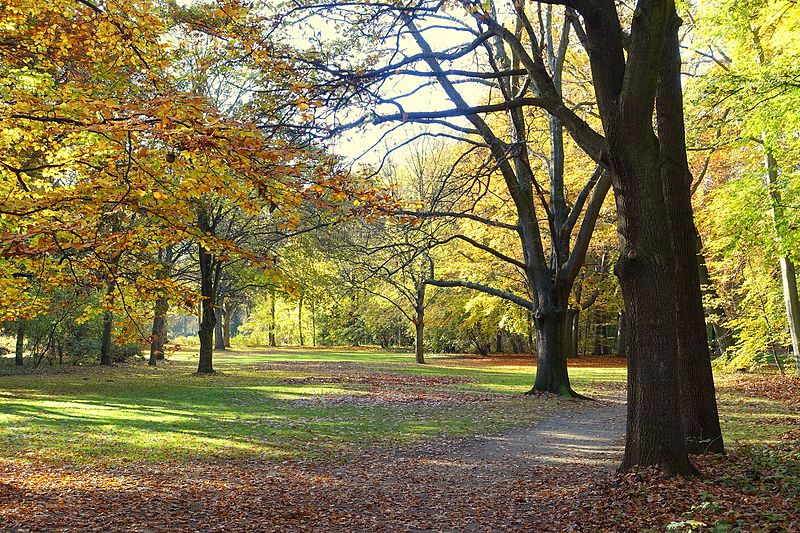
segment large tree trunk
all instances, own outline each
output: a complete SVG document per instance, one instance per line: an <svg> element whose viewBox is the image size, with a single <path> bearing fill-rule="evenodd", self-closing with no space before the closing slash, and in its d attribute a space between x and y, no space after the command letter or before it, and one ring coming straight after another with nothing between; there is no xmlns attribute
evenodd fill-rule
<svg viewBox="0 0 800 533"><path fill-rule="evenodd" d="M25 327L25 321L21 319L17 321L16 343L15 348L15 366L22 366L24 363L23 359L24 351Z"/></svg>
<svg viewBox="0 0 800 533"><path fill-rule="evenodd" d="M666 34L656 102L662 177L672 249L675 259L675 278L681 282L675 285L676 307L676 331L681 391L681 408L684 422L689 453L724 452L724 445L720 427L702 297L698 266L697 247L698 233L694 223L691 195L691 176L686 155L685 132L678 34L679 20L676 16L676 21L669 25Z"/></svg>
<svg viewBox="0 0 800 533"><path fill-rule="evenodd" d="M162 295L156 298L154 306L154 316L152 325L151 336L150 357L148 363L151 366L156 366L158 360L164 360L164 346L166 342L166 316L168 309L168 299Z"/></svg>
<svg viewBox="0 0 800 533"><path fill-rule="evenodd" d="M201 245L199 245L199 259L201 283L201 317L199 331L200 346L198 370L198 374L210 374L214 372L213 365L213 336L216 324L215 307L214 274L213 256Z"/></svg>
<svg viewBox="0 0 800 533"><path fill-rule="evenodd" d="M564 329L567 325L567 313L565 305L558 305L541 300L539 307L534 314L534 325L536 333L537 349L537 366L536 377L533 389L528 393L539 392L548 392L568 397L581 397L572 390L567 369L567 348Z"/></svg>
<svg viewBox="0 0 800 533"><path fill-rule="evenodd" d="M673 256L661 175L659 145L653 130L652 116L665 33L675 16L674 4L669 1L638 3L631 24L631 35L627 55L623 43L623 33L614 2L609 0L598 4L588 3L579 7L584 18L594 87L608 146L608 162L611 168L618 218L621 252L615 271L619 279L625 307L629 317L628 349L628 407L626 445L621 469L654 464L669 473L689 473L694 471L689 460L680 408L675 295L675 261Z"/></svg>
<svg viewBox="0 0 800 533"><path fill-rule="evenodd" d="M113 346L112 334L113 332L113 312L107 309L103 314L103 322L101 338L101 342L100 365L112 365L111 351ZM106 297L109 298L112 296L115 289L115 282L110 282L107 286L106 293Z"/></svg>

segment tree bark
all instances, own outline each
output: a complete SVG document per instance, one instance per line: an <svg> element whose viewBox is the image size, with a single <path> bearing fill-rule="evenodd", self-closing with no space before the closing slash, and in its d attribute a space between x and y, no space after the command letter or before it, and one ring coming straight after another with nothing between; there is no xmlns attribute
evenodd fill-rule
<svg viewBox="0 0 800 533"><path fill-rule="evenodd" d="M25 326L25 321L21 319L17 321L16 343L15 346L15 366L23 366L24 362L23 358L24 352Z"/></svg>
<svg viewBox="0 0 800 533"><path fill-rule="evenodd" d="M156 298L154 306L154 315L151 333L150 357L148 363L151 366L156 366L158 360L164 360L164 346L166 342L166 316L168 309L168 299L162 295Z"/></svg>
<svg viewBox="0 0 800 533"><path fill-rule="evenodd" d="M675 258L675 279L680 280L675 286L676 320L681 400L681 407L686 433L686 440L689 453L724 452L724 445L720 427L702 297L698 265L697 248L698 233L694 223L691 195L691 176L686 155L685 132L681 83L681 63L678 30L681 21L677 17L667 26L656 100L656 105L662 178L672 250Z"/></svg>
<svg viewBox="0 0 800 533"><path fill-rule="evenodd" d="M113 345L112 335L113 331L113 312L107 309L103 314L103 322L101 338L101 343L100 364L108 366L112 364L111 352ZM106 293L106 297L109 298L112 296L115 289L115 284L112 280L107 286Z"/></svg>

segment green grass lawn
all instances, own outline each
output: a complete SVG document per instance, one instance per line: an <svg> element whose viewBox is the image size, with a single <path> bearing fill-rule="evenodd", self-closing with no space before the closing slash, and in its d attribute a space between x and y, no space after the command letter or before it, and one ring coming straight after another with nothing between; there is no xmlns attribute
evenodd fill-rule
<svg viewBox="0 0 800 533"><path fill-rule="evenodd" d="M194 376L195 354L181 351L155 370L141 363L121 365L112 368L76 367L0 376L0 456L65 463L114 463L139 460L154 461L242 457L280 458L337 454L376 443L403 442L437 434L458 435L480 434L531 423L557 409L557 402L519 396L531 386L534 369L526 365L474 365L468 360L431 356L429 365L414 365L411 355L375 351L299 350L257 351L232 351L215 355L215 376ZM586 391L608 379L623 381L624 369L576 368L572 372L576 388ZM400 386L350 380L352 375L408 376ZM380 402L380 395L398 389L400 397ZM499 401L480 401L482 395L496 395ZM433 401L417 401L419 395L434 395Z"/></svg>
<svg viewBox="0 0 800 533"><path fill-rule="evenodd" d="M112 367L69 367L0 375L0 457L73 464L114 464L130 461L173 461L220 458L251 458L334 457L376 444L400 443L437 435L478 435L523 426L574 406L574 401L520 396L531 387L535 368L517 360L488 362L432 355L427 365L415 365L411 355L367 350L232 350L215 356L215 376L195 376L196 354L181 351L154 370L139 362ZM771 429L751 430L753 418L770 411L775 417L785 415L777 402L743 404L730 395L723 397L723 424L733 440L744 441L767 437ZM625 368L574 367L569 370L575 390L592 395L620 394L625 378ZM0 371L9 370L7 359Z"/></svg>

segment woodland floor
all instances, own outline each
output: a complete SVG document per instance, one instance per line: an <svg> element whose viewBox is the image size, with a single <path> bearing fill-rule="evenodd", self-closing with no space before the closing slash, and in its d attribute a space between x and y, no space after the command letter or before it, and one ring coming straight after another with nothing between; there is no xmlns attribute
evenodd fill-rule
<svg viewBox="0 0 800 533"><path fill-rule="evenodd" d="M666 478L653 470L617 475L624 434L624 386L618 372L602 383L590 379L620 360L586 359L572 371L577 381L598 400L591 402L519 395L531 360L435 360L423 370L387 356L315 357L287 353L236 361L248 370L238 376L232 366L223 371L230 378L204 383L206 392L230 386L231 378L302 387L309 394L260 401L258 411L288 409L282 414L305 435L305 441L289 431L269 437L290 444L311 441L300 453L277 456L249 447L242 453L172 453L170 439L151 443L162 450L150 460L113 453L117 445L134 454L116 426L105 426L115 437L99 444L86 439L107 461L62 450L72 444L48 434L25 433L27 441L9 441L0 456L0 529L12 531L44 530L147 531L193 530L204 531L664 531L800 531L800 402L800 380L770 376L739 376L720 380L720 405L729 445L728 456L696 458L702 478ZM0 408L8 417L30 416L29 424L48 422L19 407L40 399L33 392L48 392L67 404L88 393L81 377L76 390L41 384L68 380L69 375L0 377L0 391L8 391ZM116 369L116 382L100 381L107 387L122 387L121 381L143 379L146 385L165 377L140 376L137 369ZM91 431L84 424L92 415L87 412L47 431ZM335 428L326 434L320 420L312 420L304 409L323 414ZM441 431L413 431L434 415ZM213 440L185 440L176 446L209 446ZM213 405L220 419L231 415L219 404ZM141 399L129 392L128 402L143 408ZM238 425L226 425L219 431L240 432ZM180 373L170 395L187 379ZM277 432L273 423L260 430L265 433ZM354 426L354 421L364 419L369 427ZM239 417L247 421L251 411L242 410ZM197 432L195 426L185 426L182 433ZM395 417L396 425L379 417ZM158 424L177 424L171 418Z"/></svg>

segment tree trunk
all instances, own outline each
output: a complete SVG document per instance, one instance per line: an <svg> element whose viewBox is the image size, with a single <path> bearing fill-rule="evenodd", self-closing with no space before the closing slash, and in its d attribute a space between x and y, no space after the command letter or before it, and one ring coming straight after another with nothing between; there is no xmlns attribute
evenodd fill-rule
<svg viewBox="0 0 800 533"><path fill-rule="evenodd" d="M415 324L415 359L418 364L425 364L424 353L424 324L423 317L418 316Z"/></svg>
<svg viewBox="0 0 800 533"><path fill-rule="evenodd" d="M768 139L764 138L764 149L766 173L766 180L769 190L772 207L771 212L774 226L779 245L779 261L781 272L782 286L787 319L789 326L792 348L795 357L798 362L797 369L798 375L800 375L800 299L798 295L796 272L793 261L787 256L780 246L782 241L781 228L783 221L783 215L781 206L781 196L778 188L778 164L769 146Z"/></svg>
<svg viewBox="0 0 800 533"><path fill-rule="evenodd" d="M238 309L238 305L227 305L223 317L223 322L222 331L223 341L225 348L231 348L231 330L232 316Z"/></svg>
<svg viewBox="0 0 800 533"><path fill-rule="evenodd" d="M316 311L315 302L317 301L313 297L311 301L312 335L312 346L315 347L317 346L316 323Z"/></svg>
<svg viewBox="0 0 800 533"><path fill-rule="evenodd" d="M572 390L567 370L567 350L566 350L564 329L566 325L566 308L541 303L534 315L534 324L536 332L537 348L537 367L535 383L533 389L528 393L541 392L548 392L567 397L581 397Z"/></svg>
<svg viewBox="0 0 800 533"><path fill-rule="evenodd" d="M728 350L734 346L735 340L733 332L722 323L725 316L725 311L715 303L705 309L712 327L717 355L724 357ZM715 285L711 279L702 250L702 243L698 234L697 250L698 256L699 278L704 295L709 299L714 302L718 301L718 296Z"/></svg>
<svg viewBox="0 0 800 533"><path fill-rule="evenodd" d="M21 319L17 321L16 343L15 348L15 366L22 366L24 363L23 357L24 353L25 325L25 321Z"/></svg>
<svg viewBox="0 0 800 533"><path fill-rule="evenodd" d="M305 345L303 330L302 311L303 313L303 303L304 299L302 294L301 294L298 301L298 325L299 337L300 347Z"/></svg>
<svg viewBox="0 0 800 533"><path fill-rule="evenodd" d="M214 279L214 258L203 246L199 244L199 260L201 283L201 315L199 331L200 347L198 369L197 374L209 374L214 373L213 364L213 342L214 330L216 325Z"/></svg>
<svg viewBox="0 0 800 533"><path fill-rule="evenodd" d="M685 132L681 83L681 64L678 34L679 20L675 22L669 25L666 35L656 100L662 178L672 250L675 258L675 279L680 280L675 286L676 335L678 342L678 354L681 407L686 434L686 440L689 453L724 452L724 445L720 427L710 355L708 344L698 265L697 249L698 233L694 223L691 199L691 176L686 155Z"/></svg>
<svg viewBox="0 0 800 533"><path fill-rule="evenodd" d="M563 329L564 338L563 343L568 358L574 358L578 357L579 324L580 308L570 307L566 309L565 318L565 323Z"/></svg>
<svg viewBox="0 0 800 533"><path fill-rule="evenodd" d="M112 363L111 352L113 344L112 340L113 326L113 312L107 309L103 314L103 322L101 338L101 344L100 365L111 365ZM115 289L115 282L110 282L107 286L106 293L106 297L109 298L112 296Z"/></svg>
<svg viewBox="0 0 800 533"><path fill-rule="evenodd" d="M617 341L617 347L616 352L618 356L627 357L627 347L626 342L628 325L627 327L627 315L624 309L619 312L618 318Z"/></svg>
<svg viewBox="0 0 800 533"><path fill-rule="evenodd" d="M224 351L226 348L224 340L223 326L224 316L224 302L220 301L219 305L216 306L216 310L218 315L216 320L214 332L214 350L220 351Z"/></svg>
<svg viewBox="0 0 800 533"><path fill-rule="evenodd" d="M274 288L270 290L270 320L268 338L269 346L274 347L276 346L276 292Z"/></svg>
<svg viewBox="0 0 800 533"><path fill-rule="evenodd" d="M150 357L148 363L151 366L156 366L158 360L164 360L164 346L166 342L166 316L168 309L168 299L162 295L156 298L154 306L154 315L151 333Z"/></svg>
<svg viewBox="0 0 800 533"><path fill-rule="evenodd" d="M786 310L790 329L792 348L796 362L798 376L800 376L800 298L798 298L798 293L796 273L794 264L788 257L781 257L779 262L781 267L783 292Z"/></svg>
<svg viewBox="0 0 800 533"><path fill-rule="evenodd" d="M415 359L418 364L425 364L424 353L424 328L425 306L425 289L426 285L424 283L420 283L417 288L417 292L415 306L415 323Z"/></svg>

